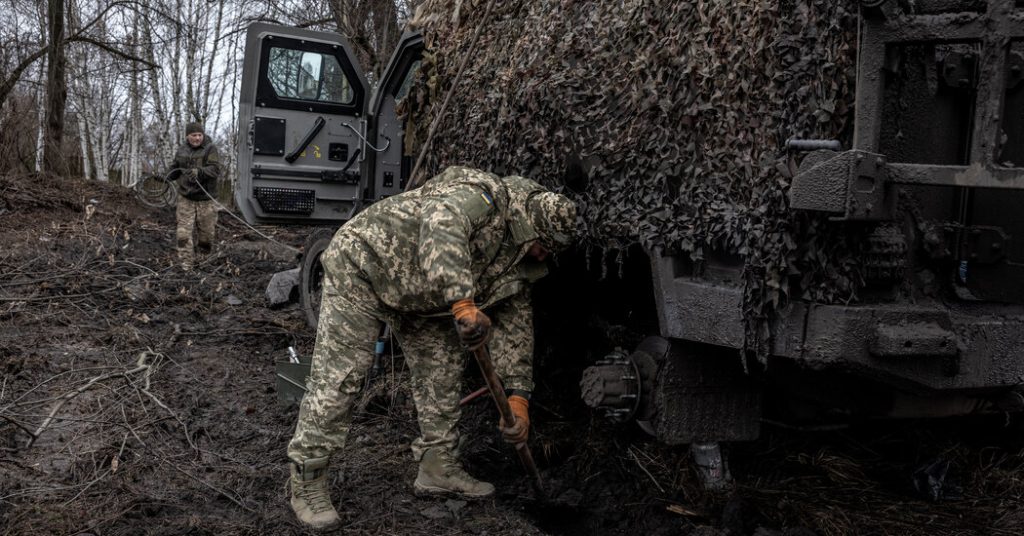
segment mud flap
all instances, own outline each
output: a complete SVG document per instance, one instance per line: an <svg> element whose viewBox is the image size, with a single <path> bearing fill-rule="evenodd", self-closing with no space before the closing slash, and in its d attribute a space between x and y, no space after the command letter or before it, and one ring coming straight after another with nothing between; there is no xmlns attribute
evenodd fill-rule
<svg viewBox="0 0 1024 536"><path fill-rule="evenodd" d="M673 341L672 348L659 374L654 393L655 415L651 422L659 440L670 445L724 441L744 441L758 439L762 406L762 387L743 371L740 357L733 351L688 345L679 341Z"/></svg>

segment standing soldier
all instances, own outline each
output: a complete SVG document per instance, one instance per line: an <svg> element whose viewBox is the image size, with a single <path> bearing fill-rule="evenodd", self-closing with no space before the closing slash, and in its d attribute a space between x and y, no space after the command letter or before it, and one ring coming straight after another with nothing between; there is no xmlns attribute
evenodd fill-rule
<svg viewBox="0 0 1024 536"><path fill-rule="evenodd" d="M177 218L176 245L181 266L186 271L191 270L195 263L196 251L203 255L211 254L213 244L217 214L217 208L213 198L217 192L217 180L223 172L217 148L205 134L202 123L193 122L186 125L186 142L178 149L170 166L171 170L168 175L176 180L178 195L176 214ZM194 231L196 235L195 242L193 238Z"/></svg>
<svg viewBox="0 0 1024 536"><path fill-rule="evenodd" d="M486 497L494 492L494 486L468 475L457 459L459 405L465 349L474 349L488 341L517 420L500 426L506 442L524 442L528 437L533 345L530 284L546 274L545 256L568 246L574 236L576 212L574 202L523 177L505 177L467 168L451 167L416 190L379 201L348 222L336 234L321 258L325 274L318 329L307 393L303 399L295 433L289 445L291 505L301 523L316 528L328 528L340 520L330 500L327 482L330 455L344 447L350 425L353 405L373 360L373 349L382 321L389 324L401 343L412 377L412 389L422 435L411 444L420 469L413 485L416 494L452 494L470 498Z"/></svg>

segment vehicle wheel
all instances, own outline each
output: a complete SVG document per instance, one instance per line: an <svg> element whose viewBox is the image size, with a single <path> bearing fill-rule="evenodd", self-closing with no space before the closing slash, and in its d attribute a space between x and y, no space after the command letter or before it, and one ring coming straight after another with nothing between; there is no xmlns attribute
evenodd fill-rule
<svg viewBox="0 0 1024 536"><path fill-rule="evenodd" d="M322 254L329 244L335 230L330 228L320 228L310 234L305 243L303 256L300 268L300 303L308 324L311 328L316 329L320 308L324 272L320 259Z"/></svg>

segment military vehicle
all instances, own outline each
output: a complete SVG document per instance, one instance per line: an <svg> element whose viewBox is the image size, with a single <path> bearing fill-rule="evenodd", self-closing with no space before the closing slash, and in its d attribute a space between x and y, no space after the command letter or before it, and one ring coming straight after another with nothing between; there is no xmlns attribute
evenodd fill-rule
<svg viewBox="0 0 1024 536"><path fill-rule="evenodd" d="M1009 0L920 0L909 9L904 1L866 0L856 5L856 91L849 139L790 139L777 149L788 186L788 210L825 222L809 231L844 236L856 244L864 284L855 302L821 302L803 297L798 283L761 323L763 347L756 353L750 346L750 323L744 308L744 282L751 268L748 258L726 248L704 250L700 256L664 248L641 248L642 263L624 271L627 287L649 295L630 298L649 305L655 325L636 348L615 349L581 373L583 401L617 421L635 421L666 444L710 444L756 438L765 419L766 393L786 395L785 412L796 421L817 422L828 416L940 416L989 411L1019 411L1024 403L1024 219L1018 212L1024 200L1024 2ZM249 222L317 224L335 228L366 205L405 189L416 155L407 147L411 130L395 110L409 92L424 44L418 34L405 35L382 79L370 90L345 40L333 34L256 23L249 28L241 96L237 204ZM302 260L301 304L315 324L320 272L317 259L332 234L330 229L311 235Z"/></svg>

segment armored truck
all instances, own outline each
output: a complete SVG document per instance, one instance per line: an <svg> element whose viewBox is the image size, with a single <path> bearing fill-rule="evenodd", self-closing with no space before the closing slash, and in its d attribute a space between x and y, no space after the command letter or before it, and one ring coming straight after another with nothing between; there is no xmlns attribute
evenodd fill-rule
<svg viewBox="0 0 1024 536"><path fill-rule="evenodd" d="M739 161L742 176L764 178L753 194L772 198L772 207L746 217L755 224L724 230L699 225L703 213L714 210L728 228L731 192L699 201L689 184L716 177L709 153L755 142L726 135L687 142L685 136L716 111L713 92L744 86L743 65L720 65L718 71L688 70L678 77L652 76L642 82L654 99L576 99L575 109L552 112L536 101L497 105L491 115L476 102L452 100L468 132L472 120L522 126L546 113L573 114L585 134L589 113L620 117L628 103L647 102L646 113L674 115L686 104L675 133L643 132L643 121L608 135L625 145L645 143L647 133L660 149L651 158L660 197L632 196L621 221L585 221L583 243L606 259L609 236L635 236L638 228L656 238L623 241L630 261L610 274L627 292L587 294L590 301L627 300L638 315L651 319L636 346L611 348L579 369L580 394L585 403L617 421L634 421L669 445L756 439L777 395L787 399L782 414L814 423L828 416L937 416L1024 409L1024 216L1024 30L1024 3L1012 0L868 0L842 3L850 8L826 28L847 44L821 64L820 78L792 79L791 102L811 102L827 76L849 79L850 91L812 109L817 118L845 124L826 137L807 136L808 129L776 127L757 149L777 154L775 161ZM239 175L234 199L249 223L314 224L326 228L309 236L302 260L301 302L311 323L316 321L320 272L318 259L333 231L363 207L406 189L431 120L446 113L439 98L464 82L452 75L461 57L438 58L418 32L404 36L383 76L369 85L341 35L261 24L249 26L241 91ZM535 140L521 140L523 159L450 161L461 149L456 142L425 148L431 163L469 163L535 177L582 200L584 216L605 198L601 182L630 167L572 151L578 143L554 127L533 136L565 147L562 177L544 177L550 167L527 165ZM489 72L471 60L468 76L507 88L570 87L587 51L576 51L557 78L526 68ZM786 66L799 65L808 47L825 46L825 33L799 39L771 41ZM803 259L773 266L754 250L772 240ZM657 51L668 65L685 65L694 44L662 42ZM844 292L813 292L814 281L796 267L818 265ZM738 128L757 128L779 113L765 108L763 117L748 113L729 118ZM657 98L670 83L707 99L680 103ZM562 2L567 19L594 16L600 6ZM700 46L720 46L713 35L687 32ZM776 232L749 239L773 213ZM669 31L640 17L635 24L647 33ZM485 57L487 49L463 44L460 53ZM672 3L679 17L693 17L689 3ZM587 270L585 262L564 262L561 271ZM621 62L650 61L647 49ZM718 85L700 86L699 81L721 74ZM693 234L674 234L684 218ZM564 279L585 282L592 279L571 273ZM494 140L466 139L476 148ZM847 57L850 71L835 68Z"/></svg>

